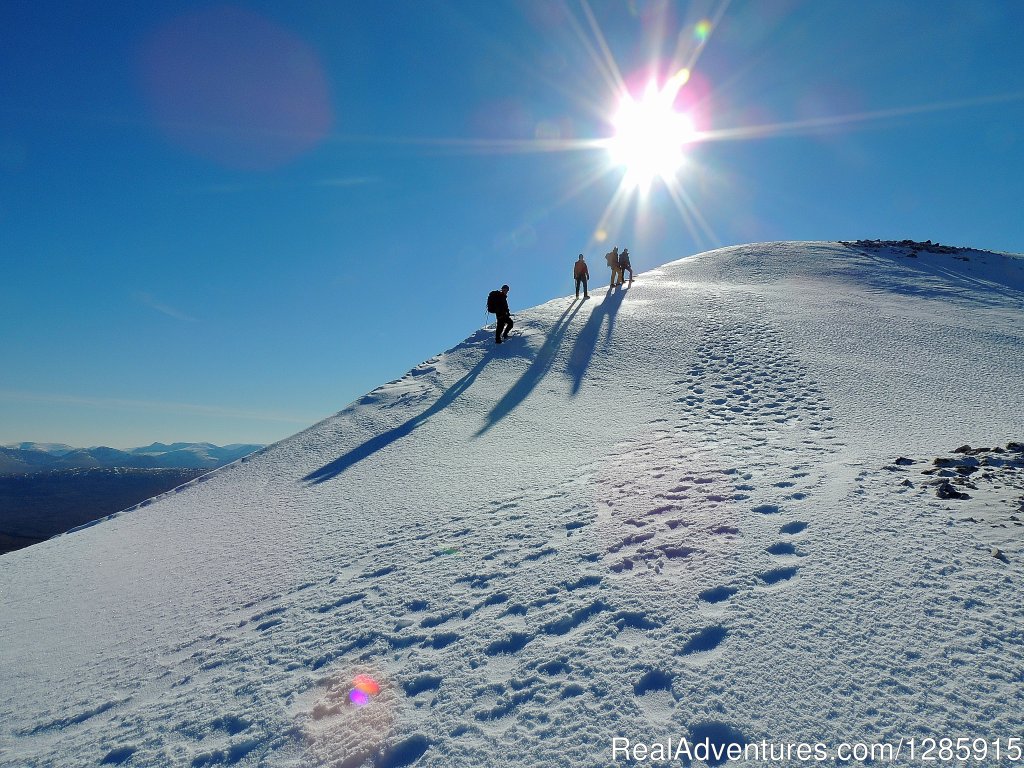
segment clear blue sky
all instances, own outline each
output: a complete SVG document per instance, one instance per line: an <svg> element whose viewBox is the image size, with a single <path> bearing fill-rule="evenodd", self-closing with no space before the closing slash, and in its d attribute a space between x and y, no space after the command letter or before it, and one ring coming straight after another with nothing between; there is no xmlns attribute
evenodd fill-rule
<svg viewBox="0 0 1024 768"><path fill-rule="evenodd" d="M1024 3L999 1L765 0L724 4L613 0L303 2L243 3L8 0L0 10L0 443L29 440L126 447L157 441L268 442L288 436L473 332L482 322L486 291L508 281L513 310L571 293L571 261L584 250L599 284L607 276L601 255L613 244L629 246L637 271L716 246L779 239L911 238L1024 253ZM683 65L691 72L674 105L691 113L697 133L670 188L657 179L645 196L619 189L624 174L598 140L609 138L624 84L638 98L650 76L662 84Z"/></svg>

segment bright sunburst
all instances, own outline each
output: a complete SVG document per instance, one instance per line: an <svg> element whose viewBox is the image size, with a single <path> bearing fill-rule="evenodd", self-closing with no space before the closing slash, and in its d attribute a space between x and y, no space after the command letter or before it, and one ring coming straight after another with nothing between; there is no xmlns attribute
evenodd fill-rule
<svg viewBox="0 0 1024 768"><path fill-rule="evenodd" d="M538 122L534 138L484 139L446 139L406 138L393 141L472 152L493 153L594 153L558 198L535 215L539 219L612 174L622 178L593 227L590 246L613 242L631 212L635 212L637 227L642 229L659 207L673 205L698 247L721 243L688 189L715 177L714 170L691 151L696 144L815 133L909 115L1024 99L1024 92L998 94L959 101L915 105L851 114L823 115L785 122L723 125L720 113L713 122L708 111L719 106L711 100L708 79L699 75L698 60L724 16L731 0L702 0L694 5L718 8L706 18L696 15L678 29L674 51L669 52L672 3L651 3L658 9L649 28L658 31L657 39L650 42L650 56L645 68L624 77L588 0L579 0L578 13L566 2L551 5L563 8L565 24L589 58L588 80L568 88L558 80L554 84L581 104L592 118L611 128L611 135L589 138L574 135L570 119L565 130L555 121ZM637 79L648 82L641 97L635 96ZM661 181L659 194L647 194L656 180ZM660 87L660 79L670 72L676 72Z"/></svg>
<svg viewBox="0 0 1024 768"><path fill-rule="evenodd" d="M685 162L685 146L695 140L696 133L691 115L676 110L674 103L680 89L689 77L689 70L683 69L660 90L654 81L650 82L642 99L638 101L627 95L623 97L620 107L612 122L615 132L607 147L611 161L625 170L624 182L628 188L646 190L654 179L659 177L667 183L672 180Z"/></svg>

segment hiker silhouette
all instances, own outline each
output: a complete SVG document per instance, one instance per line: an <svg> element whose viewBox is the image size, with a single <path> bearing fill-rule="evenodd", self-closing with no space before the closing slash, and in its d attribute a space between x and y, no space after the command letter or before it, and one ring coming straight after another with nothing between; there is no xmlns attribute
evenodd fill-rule
<svg viewBox="0 0 1024 768"><path fill-rule="evenodd" d="M574 264L573 272L575 281L575 292L576 298L579 298L580 287L582 282L585 299L589 297L588 289L587 285L589 277L589 270L582 252Z"/></svg>
<svg viewBox="0 0 1024 768"><path fill-rule="evenodd" d="M488 295L487 304L487 311L496 315L495 341L498 345L508 338L508 335L514 324L512 319L507 300L507 295L510 289L509 285L505 284L498 290L493 291Z"/></svg>

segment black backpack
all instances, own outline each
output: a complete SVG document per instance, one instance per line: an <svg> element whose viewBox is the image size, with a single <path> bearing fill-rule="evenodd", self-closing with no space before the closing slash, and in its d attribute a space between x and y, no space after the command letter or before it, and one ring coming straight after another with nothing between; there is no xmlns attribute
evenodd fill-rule
<svg viewBox="0 0 1024 768"><path fill-rule="evenodd" d="M486 307L488 313L492 313L496 314L499 310L501 306L501 302L503 295L500 290L494 290L488 294Z"/></svg>

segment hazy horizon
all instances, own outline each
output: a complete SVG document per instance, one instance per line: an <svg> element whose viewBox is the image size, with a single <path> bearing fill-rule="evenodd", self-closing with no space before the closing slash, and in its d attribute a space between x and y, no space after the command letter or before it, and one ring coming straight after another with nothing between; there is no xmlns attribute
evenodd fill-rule
<svg viewBox="0 0 1024 768"><path fill-rule="evenodd" d="M111 448L116 450L125 451L135 450L148 447L155 444L171 445L180 444L196 445L205 444L220 448L225 448L234 445L251 445L263 447L267 444L244 442L222 444L205 440L181 440L167 441L156 439L133 445L115 445L103 444L83 445L70 443L58 440L0 440L0 447L9 448L16 448L23 444L46 445L57 445L69 447L75 450L89 450L99 448Z"/></svg>

